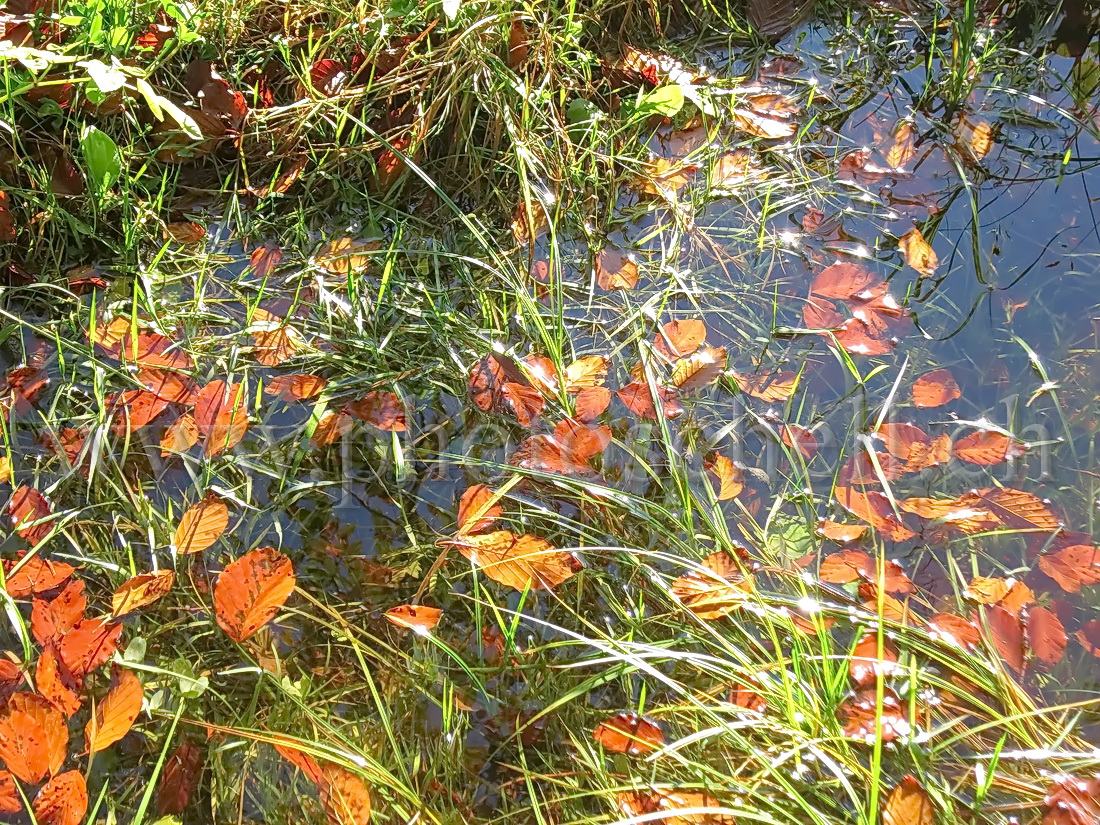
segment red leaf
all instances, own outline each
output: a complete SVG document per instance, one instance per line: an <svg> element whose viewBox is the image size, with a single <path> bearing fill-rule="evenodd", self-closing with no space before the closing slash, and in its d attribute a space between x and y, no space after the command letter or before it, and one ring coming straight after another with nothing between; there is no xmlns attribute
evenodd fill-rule
<svg viewBox="0 0 1100 825"><path fill-rule="evenodd" d="M949 370L945 369L936 369L917 378L913 386L913 398L915 406L922 408L938 407L960 398L962 394L957 383Z"/></svg>
<svg viewBox="0 0 1100 825"><path fill-rule="evenodd" d="M1027 638L1034 657L1047 666L1052 666L1062 659L1068 642L1064 627L1055 613L1044 607L1035 607L1028 611L1026 619Z"/></svg>
<svg viewBox="0 0 1100 825"><path fill-rule="evenodd" d="M227 385L224 381L218 380L209 383L202 389L195 403L195 418L200 433L206 440L204 452L207 457L211 457L238 444L247 430L248 424L247 402L242 384Z"/></svg>
<svg viewBox="0 0 1100 825"><path fill-rule="evenodd" d="M384 431L391 431L402 432L407 430L406 415L404 407L399 396L391 392L384 392L372 391L360 400L347 405L348 413Z"/></svg>
<svg viewBox="0 0 1100 825"><path fill-rule="evenodd" d="M17 534L33 546L42 541L52 530L50 521L43 521L53 513L46 498L37 489L24 485L14 491L8 505L8 509L11 522Z"/></svg>
<svg viewBox="0 0 1100 825"><path fill-rule="evenodd" d="M202 763L202 754L199 748L188 739L184 739L166 763L157 788L155 800L155 807L159 816L183 813L200 778Z"/></svg>

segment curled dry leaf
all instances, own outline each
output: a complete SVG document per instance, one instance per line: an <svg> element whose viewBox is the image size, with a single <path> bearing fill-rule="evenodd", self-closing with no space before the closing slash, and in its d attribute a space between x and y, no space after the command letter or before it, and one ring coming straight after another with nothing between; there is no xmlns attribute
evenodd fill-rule
<svg viewBox="0 0 1100 825"><path fill-rule="evenodd" d="M197 745L185 738L179 745L166 762L157 787L154 805L159 816L180 814L184 811L198 783L202 765L202 753Z"/></svg>
<svg viewBox="0 0 1100 825"><path fill-rule="evenodd" d="M632 712L625 712L607 718L593 730L593 739L607 750L617 753L624 753L631 756L637 756L659 749L664 743L664 735L659 725L651 720Z"/></svg>
<svg viewBox="0 0 1100 825"><path fill-rule="evenodd" d="M215 615L218 624L234 641L243 642L271 620L285 602L295 587L296 581L290 559L269 546L250 552L228 565L218 577L214 590Z"/></svg>
<svg viewBox="0 0 1100 825"><path fill-rule="evenodd" d="M228 525L228 508L224 501L209 491L202 500L188 509L183 515L174 535L173 542L179 554L199 553L212 546L225 531Z"/></svg>
<svg viewBox="0 0 1100 825"><path fill-rule="evenodd" d="M889 794L886 798L882 815L883 825L934 825L934 810L931 799L919 781L911 775L906 775L902 780Z"/></svg>
<svg viewBox="0 0 1100 825"><path fill-rule="evenodd" d="M19 536L33 546L43 541L51 532L51 522L52 508L43 494L33 487L22 485L14 491L8 505L8 511L12 527Z"/></svg>
<svg viewBox="0 0 1100 825"><path fill-rule="evenodd" d="M915 380L912 391L914 404L920 408L932 408L942 406L954 400L961 398L962 393L954 377L948 369L937 369L922 375Z"/></svg>
<svg viewBox="0 0 1100 825"><path fill-rule="evenodd" d="M716 496L719 501L723 501L732 499L739 495L744 489L744 478L741 470L729 457L715 453L705 463L705 468L719 483L719 488Z"/></svg>
<svg viewBox="0 0 1100 825"><path fill-rule="evenodd" d="M1025 622L1028 645L1032 652L1033 658L1046 667L1051 667L1063 659L1068 640L1063 624L1055 613L1046 607L1036 606L1027 611Z"/></svg>
<svg viewBox="0 0 1100 825"><path fill-rule="evenodd" d="M503 513L503 509L499 502L490 504L494 496L494 492L485 485L479 484L470 487L463 492L458 508L457 523L459 533L465 535L483 532L489 529Z"/></svg>
<svg viewBox="0 0 1100 825"><path fill-rule="evenodd" d="M439 542L442 546L454 546L490 578L504 585L522 591L528 589L551 589L574 576L582 566L572 553L554 548L549 542L531 535L517 536L506 529L485 534L461 536Z"/></svg>
<svg viewBox="0 0 1100 825"><path fill-rule="evenodd" d="M620 252L612 250L604 250L597 257L595 266L597 282L600 288L607 290L629 290L635 287L639 279L639 270L637 264L628 256Z"/></svg>
<svg viewBox="0 0 1100 825"><path fill-rule="evenodd" d="M110 660L117 648L122 631L122 624L102 619L84 619L77 623L62 639L59 651L61 660L75 678L81 679Z"/></svg>
<svg viewBox="0 0 1100 825"><path fill-rule="evenodd" d="M38 784L46 775L56 774L64 762L68 740L68 731L63 716L46 698L28 693L16 693L9 697L7 704L0 713L0 756L10 772L26 784Z"/></svg>
<svg viewBox="0 0 1100 825"><path fill-rule="evenodd" d="M961 460L978 465L989 466L1020 457L1026 452L1026 447L1004 434L991 430L979 430L955 441L954 454Z"/></svg>
<svg viewBox="0 0 1100 825"><path fill-rule="evenodd" d="M311 374L290 374L276 377L270 380L264 390L266 394L275 395L288 402L307 399L315 397L321 393L327 385L326 379Z"/></svg>
<svg viewBox="0 0 1100 825"><path fill-rule="evenodd" d="M156 602L169 592L173 587L175 576L173 570L162 570L156 572L134 576L122 584L114 593L112 599L112 613L116 619Z"/></svg>
<svg viewBox="0 0 1100 825"><path fill-rule="evenodd" d="M141 710L143 699L143 687L137 676L128 669L115 665L112 669L111 687L105 697L96 705L95 714L89 721L85 730L85 740L87 752L94 753L104 749L122 739L129 731Z"/></svg>
<svg viewBox="0 0 1100 825"><path fill-rule="evenodd" d="M693 570L675 580L670 588L672 596L695 615L704 620L712 620L724 617L743 605L754 591L753 579L743 571L735 559L728 551L722 550L709 555L702 563L703 570Z"/></svg>
<svg viewBox="0 0 1100 825"><path fill-rule="evenodd" d="M41 825L79 825L87 812L88 800L86 783L82 773L76 769L55 776L40 789L34 800L33 806L35 819Z"/></svg>
<svg viewBox="0 0 1100 825"><path fill-rule="evenodd" d="M195 419L200 433L205 439L204 455L211 457L233 447L241 441L248 427L248 410L243 384L227 385L225 381L217 380L207 384L201 391L195 402Z"/></svg>
<svg viewBox="0 0 1100 825"><path fill-rule="evenodd" d="M908 265L926 278L934 275L939 265L938 256L917 227L913 227L899 239L899 247Z"/></svg>
<svg viewBox="0 0 1100 825"><path fill-rule="evenodd" d="M441 609L424 605L412 604L406 604L388 609L384 615L390 622L400 627L410 629L420 633L426 633L436 626L442 615Z"/></svg>
<svg viewBox="0 0 1100 825"><path fill-rule="evenodd" d="M689 392L704 387L718 380L726 366L727 353L725 348L702 347L690 355L675 361L672 370L672 383L680 392Z"/></svg>
<svg viewBox="0 0 1100 825"><path fill-rule="evenodd" d="M361 400L347 404L347 412L383 431L402 432L407 430L406 412L400 398L396 393L388 392L370 391Z"/></svg>

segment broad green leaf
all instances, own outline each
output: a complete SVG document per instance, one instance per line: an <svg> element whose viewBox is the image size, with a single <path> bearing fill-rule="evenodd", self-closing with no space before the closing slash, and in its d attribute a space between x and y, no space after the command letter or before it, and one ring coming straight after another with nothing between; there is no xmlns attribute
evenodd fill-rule
<svg viewBox="0 0 1100 825"><path fill-rule="evenodd" d="M94 126L86 126L81 136L81 150L88 173L96 192L101 195L111 188L118 180L122 171L122 163L119 148L111 137Z"/></svg>
<svg viewBox="0 0 1100 825"><path fill-rule="evenodd" d="M667 85L656 89L644 96L639 103L637 110L638 115L643 116L657 115L663 117L672 117L679 113L685 102L684 90L678 85Z"/></svg>

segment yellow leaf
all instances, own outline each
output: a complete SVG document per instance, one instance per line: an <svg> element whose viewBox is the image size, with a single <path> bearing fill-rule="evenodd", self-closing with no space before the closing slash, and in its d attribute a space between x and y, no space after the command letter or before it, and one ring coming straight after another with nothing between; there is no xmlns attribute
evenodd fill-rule
<svg viewBox="0 0 1100 825"><path fill-rule="evenodd" d="M892 144L886 155L888 165L895 169L901 169L915 156L914 140L915 132L911 123L905 121L898 126L895 132Z"/></svg>
<svg viewBox="0 0 1100 825"><path fill-rule="evenodd" d="M727 355L725 348L702 347L691 355L680 359L673 365L672 378L673 385L682 391L687 392L703 387L718 380L725 368Z"/></svg>
<svg viewBox="0 0 1100 825"><path fill-rule="evenodd" d="M181 519L174 536L174 544L181 555L201 552L211 546L224 532L228 525L228 509L224 502L212 493L208 493L203 500L187 510Z"/></svg>
<svg viewBox="0 0 1100 825"><path fill-rule="evenodd" d="M899 246L908 265L924 276L930 276L934 275L939 263L937 255L918 228L914 227L899 239Z"/></svg>
<svg viewBox="0 0 1100 825"><path fill-rule="evenodd" d="M700 618L708 620L721 618L742 605L754 590L752 578L744 574L731 554L726 551L719 551L707 557L702 564L706 572L694 570L678 578L671 587L671 593L682 605Z"/></svg>
<svg viewBox="0 0 1100 825"><path fill-rule="evenodd" d="M574 576L580 568L579 562L572 553L554 548L549 542L531 535L516 536L506 529L485 534L459 536L439 543L445 546L454 546L468 559L483 570L489 578L517 590L534 589L550 589Z"/></svg>

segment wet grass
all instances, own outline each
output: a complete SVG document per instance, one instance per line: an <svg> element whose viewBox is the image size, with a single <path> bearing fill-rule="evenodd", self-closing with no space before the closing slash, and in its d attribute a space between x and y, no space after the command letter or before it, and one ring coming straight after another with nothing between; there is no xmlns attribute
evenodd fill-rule
<svg viewBox="0 0 1100 825"><path fill-rule="evenodd" d="M819 517L844 515L833 502L838 475L878 423L911 416L930 429L956 422L908 406L912 377L938 366L984 371L982 345L1034 399L1000 416L1002 387L980 379L958 409L965 421L988 415L1014 434L1040 421L1061 465L1049 484L1023 462L1015 475L930 473L886 485L897 497L1029 484L1052 497L1074 529L1091 532L1091 434L1040 372L1059 353L1036 327L988 326L955 350L937 340L986 310L1024 266L997 260L986 238L984 187L1083 173L1089 152L1044 137L1088 134L1094 127L1041 70L1059 12L1039 10L1025 29L968 1L956 10L821 9L823 21L800 32L804 64L768 74L770 48L726 10L569 2L523 9L464 1L452 21L436 6L230 4L199 2L173 45L139 62L156 90L170 100L188 101L185 66L207 58L251 107L237 137L180 164L162 160L139 92L121 115L82 112L90 80L69 63L44 78L78 86L67 105L30 101L31 75L9 61L1 117L16 125L3 176L17 232L2 300L5 367L44 361L51 387L4 424L12 481L47 493L58 518L37 553L79 565L96 616L126 578L165 566L177 571L174 591L126 621L120 658L144 680L146 707L133 732L111 750L79 761L91 784L90 819L156 820L155 788L183 737L201 745L204 761L184 822L325 820L317 788L270 747L278 733L366 781L377 821L484 822L879 822L887 795L908 774L921 781L942 823L1041 819L1049 772L1095 772L1095 659L1077 645L1053 671L1012 672L988 637L969 652L944 642L924 622L934 612L970 613L966 587L973 575L1027 575L1027 534L1009 527L895 545L872 533L861 546L876 562L867 588L819 582L817 562L835 549L816 533ZM686 397L680 418L642 421L612 399L610 444L592 474L562 475L508 463L527 432L512 416L480 412L466 393L471 366L488 353L547 356L559 372L584 354L609 357L613 390L627 384L636 361L659 376L650 343L664 321L701 317L737 372L786 368L804 375L792 398L761 404L727 376ZM158 427L113 434L108 396L139 387L132 371L87 342L87 329L114 316L141 318L189 353L196 381L244 381L251 419L243 442L220 456L161 456ZM916 316L929 341L879 358L854 357L801 325L809 274L843 255L870 259ZM438 540L454 534L458 496L475 482L501 490L505 525L575 552L586 567L552 591L506 589L454 550L437 568ZM861 144L884 148L904 117L938 151L936 210L911 211L947 263L936 278L920 279L895 252L899 206L866 180L840 180L838 161ZM274 622L241 644L214 623L211 589L225 563L268 544L291 556L299 586ZM671 594L672 583L723 549L739 559L755 588L727 617L703 620ZM106 4L67 24L70 55L123 58L159 9ZM79 138L92 123L113 138L126 171L103 193L65 194L50 182L54 151L87 169ZM374 390L398 393L409 413L409 431L388 433L361 421L332 445L310 444L324 415ZM654 84L616 66L627 43L659 56L714 73L690 87L706 111L654 97ZM202 555L178 556L171 543L181 513L211 489L231 505L227 533ZM626 710L660 721L664 745L640 756L612 752L592 739L597 724ZM798 104L791 137L768 140L736 126L755 82ZM896 646L898 668L865 681L866 731L845 730L843 707L853 702L853 649L870 633L877 654ZM261 367L250 330L258 307L286 318L308 344L283 364ZM643 191L648 162L676 139L700 143L686 160L699 168L682 190ZM642 274L636 290L601 290L593 266L604 247L630 252ZM892 617L884 589L887 561L898 556L920 587L908 603L919 622ZM717 449L746 464L746 494L721 502L703 462ZM284 402L262 392L271 377L293 371L329 381L316 403ZM1003 128L994 162L974 158L957 136L960 114ZM421 635L392 626L382 612L415 599L444 609L439 627ZM41 648L29 630L29 601L8 602L9 652L29 668ZM365 68L343 90L313 88L309 69L324 59L351 63L358 50ZM740 148L760 169L714 188L717 158ZM809 459L778 436L781 423L817 428L821 451ZM279 245L283 260L265 275L247 266L247 254L264 240ZM65 272L94 263L109 283L77 296ZM164 240L163 225L196 219L208 233L196 244ZM341 237L370 240L346 267L333 263L326 244ZM844 220L844 233L814 232L800 224L808 206ZM282 192L257 193L299 160L302 176ZM50 447L69 427L83 436L71 460ZM543 420L569 415L572 399L550 392ZM527 59L511 58L509 35L526 29ZM387 148L403 158L392 181L378 169ZM27 544L12 534L4 548L9 561ZM1095 586L1080 599L1079 615L1096 608ZM263 107L256 66L273 91ZM100 697L107 677L98 675L85 690ZM1049 587L1041 603L1070 598ZM1051 102L1025 109L1027 93Z"/></svg>

